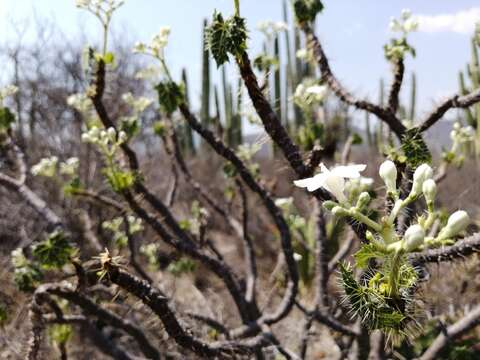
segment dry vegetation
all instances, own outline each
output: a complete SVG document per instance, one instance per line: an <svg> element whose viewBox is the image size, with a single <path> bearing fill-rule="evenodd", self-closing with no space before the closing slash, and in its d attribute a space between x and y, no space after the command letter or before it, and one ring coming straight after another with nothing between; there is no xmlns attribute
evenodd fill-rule
<svg viewBox="0 0 480 360"><path fill-rule="evenodd" d="M168 32L159 35L160 53L144 44L136 45L137 52L153 54L165 71L156 89L135 75L146 65L132 56L129 45L107 46L108 51L83 50L78 42L54 37L55 27L38 24L38 41L28 46L19 41L2 49L2 55L12 73L10 81L20 89L2 103L0 118L0 359L194 359L198 358L313 359L477 359L480 355L476 325L480 323L478 257L478 164L473 138L460 152L430 153L422 137L452 108L465 109L480 102L480 90L472 88L442 102L425 119L415 120L415 88L410 111L398 102L405 71L403 61L411 49L409 43L392 43L385 53L393 68L393 82L379 104L356 98L336 79L311 24L322 9L318 0L294 0L296 47L283 49L290 55L303 44L308 48L307 57L286 64L292 71L286 85L279 81L288 77L273 65L286 55L278 51L279 37L286 30L276 29L273 50L255 59L255 71L245 47L245 27L235 0L236 14L225 20L216 15L206 32L208 49L204 60L202 107L197 115L189 102L186 72L180 82L166 70L163 51ZM364 163L369 165L361 177L374 179L366 188L349 187L352 204L367 191L371 219L381 221L378 211L392 211L392 202L408 198L415 169L425 162L432 162L439 190L433 227L445 228L450 213L464 208L473 220L468 228L431 247L424 243L410 250L397 250L406 268L414 271L414 281L397 300L391 291L377 303L406 318L399 321L368 323L362 311L353 316L342 262L358 262L357 254L373 242L366 230L372 230L352 215L332 216L329 205L338 193L324 186L312 193L293 187L293 181L314 175L321 162L332 168L337 164ZM235 90L224 78L222 106L210 82L210 58L222 64L226 55L238 69L241 81ZM401 213L393 228L401 247L406 229L428 211L418 195ZM367 269L355 268L355 281L368 290L390 256L384 252L385 258L369 258ZM241 107L250 102L265 131L250 145L241 128L247 117ZM386 190L377 170L387 157L396 162L399 198ZM367 120L361 145L356 124L364 112L379 121ZM157 97L158 104L139 105L142 96ZM221 42L220 29L226 29L227 46ZM71 95L81 93L83 103L72 101ZM5 108L15 115L15 122L9 123ZM80 6L91 10L89 1L79 1ZM74 158L72 170L60 172ZM407 112L411 115L411 125L402 120ZM105 2L106 9L119 1ZM133 100L123 94L135 93ZM260 144L260 153L251 150Z"/></svg>

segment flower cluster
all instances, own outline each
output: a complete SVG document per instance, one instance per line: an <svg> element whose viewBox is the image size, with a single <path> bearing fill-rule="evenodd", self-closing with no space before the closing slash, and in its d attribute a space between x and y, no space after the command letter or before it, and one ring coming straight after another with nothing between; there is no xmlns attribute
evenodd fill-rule
<svg viewBox="0 0 480 360"><path fill-rule="evenodd" d="M143 231L143 224L142 220L131 215L127 216L127 217L126 231L122 230L121 228L124 223L124 217L117 217L110 221L104 221L102 224L102 228L110 231L113 235L113 239L117 245L122 247L126 245L128 241L127 230L130 235Z"/></svg>
<svg viewBox="0 0 480 360"><path fill-rule="evenodd" d="M111 156L114 154L120 145L127 141L127 134L123 131L118 132L112 127L105 130L94 126L89 130L81 135L82 141L86 143L90 143L98 145L100 148L106 155Z"/></svg>
<svg viewBox="0 0 480 360"><path fill-rule="evenodd" d="M305 112L309 112L312 106L318 105L322 103L325 99L328 93L328 87L324 85L319 85L315 83L311 83L311 81L307 81L302 83L298 85L295 91L293 98L294 102Z"/></svg>
<svg viewBox="0 0 480 360"><path fill-rule="evenodd" d="M417 280L417 273L406 257L408 253L434 247L452 244L455 240L471 223L468 214L462 210L454 212L443 225L439 212L435 210L435 200L438 186L433 178L433 169L427 164L422 164L414 171L411 192L404 198L400 198L400 191L397 186L398 172L394 162L387 160L379 167L379 174L385 185L387 196L393 203L386 213L378 219L377 212L369 209L371 198L368 191L361 192L354 202L345 195L345 179L360 179L360 173L367 166L361 165L339 166L329 170L322 164L320 173L311 178L295 181L295 185L307 188L310 192L322 188L333 194L338 201L324 201L324 207L336 217L350 219L366 226L366 242L355 255L356 264L359 269L368 269L366 283L362 284L356 281L350 266L341 265L342 282L347 299L350 303L353 312L360 316L366 325L373 329L385 329L390 331L403 333L411 320L412 300L412 290ZM415 218L403 234L397 227L397 218L407 206L423 196L426 203L426 213ZM369 269L370 260L375 260L377 267Z"/></svg>
<svg viewBox="0 0 480 360"><path fill-rule="evenodd" d="M71 176L75 175L78 169L79 165L79 159L76 157L72 157L63 162L60 165L60 174L65 175Z"/></svg>
<svg viewBox="0 0 480 360"><path fill-rule="evenodd" d="M164 50L168 43L168 39L171 31L169 27L162 27L159 32L159 33L154 36L149 44L146 44L142 42L137 42L134 47L133 50L134 53L146 54L154 57L163 61L164 59Z"/></svg>
<svg viewBox="0 0 480 360"><path fill-rule="evenodd" d="M401 199L397 185L398 174L395 164L388 159L380 166L379 174L386 186L387 196L395 201L392 210L378 222L364 215L365 204L368 203L369 195L367 191L359 195L357 206L350 206L344 193L345 183L344 178L354 178L359 177L358 171L364 169L366 165L360 165L334 168L330 171L323 166L321 173L310 179L295 181L296 186L306 187L310 192L322 187L331 192L339 202L327 201L324 205L336 215L351 217L364 224L369 228L369 237L373 238L389 248L395 250L402 248L410 251L427 246L434 246L443 245L451 241L456 236L465 229L469 222L467 212L461 211L452 214L445 228L435 238L435 234L424 235L431 228L438 215L434 210L434 203L437 190L437 186L433 178L433 170L428 164L421 164L414 172L411 191L406 198ZM396 233L395 222L402 210L423 195L427 205L427 217L421 215L418 219L418 225L422 228L423 236L421 242L414 242L417 246L413 247L407 244L408 236L403 239ZM419 235L418 226L412 224L412 228L406 235L414 233Z"/></svg>
<svg viewBox="0 0 480 360"><path fill-rule="evenodd" d="M76 0L76 7L87 10L91 12L97 16L101 21L104 25L108 23L114 11L123 5L125 1L123 0Z"/></svg>
<svg viewBox="0 0 480 360"><path fill-rule="evenodd" d="M122 99L125 103L131 107L134 113L134 114L138 115L143 112L151 105L153 101L151 99L144 97L137 97L139 98L134 97L132 93L129 92L122 95Z"/></svg>
<svg viewBox="0 0 480 360"><path fill-rule="evenodd" d="M269 21L262 21L258 23L257 28L260 31L269 39L270 39L274 38L277 34L286 31L288 31L288 24L284 22L276 22L268 20Z"/></svg>
<svg viewBox="0 0 480 360"><path fill-rule="evenodd" d="M43 158L36 164L32 166L31 171L32 175L37 176L49 177L53 177L57 174L56 173L58 162L58 158L57 156L53 156L48 158Z"/></svg>
<svg viewBox="0 0 480 360"><path fill-rule="evenodd" d="M460 122L454 123L452 131L450 133L450 137L452 141L452 145L450 150L443 153L443 159L448 163L453 163L458 166L460 166L464 163L465 155L469 153L470 145L475 141L475 131L472 126L468 126L462 127Z"/></svg>
<svg viewBox="0 0 480 360"><path fill-rule="evenodd" d="M396 60L403 59L407 53L411 53L412 56L415 56L415 49L408 44L407 39L408 34L417 30L419 25L417 20L413 17L411 12L408 10L403 10L401 14L401 18L399 20L392 18L390 22L390 28L393 32L397 32L401 33L401 39L392 39L390 44L384 45L385 54L386 58L390 60Z"/></svg>
<svg viewBox="0 0 480 360"><path fill-rule="evenodd" d="M75 175L78 169L79 165L79 159L76 157L72 157L63 162L59 164L59 160L57 156L50 156L52 157L42 159L36 164L32 166L31 171L32 175L37 176L49 177L50 178L56 176L58 167L61 175L71 176Z"/></svg>
<svg viewBox="0 0 480 360"><path fill-rule="evenodd" d="M91 99L85 94L83 93L77 93L79 94L74 94L70 95L67 99L67 104L82 114L85 115L89 114L93 107L93 103Z"/></svg>
<svg viewBox="0 0 480 360"><path fill-rule="evenodd" d="M404 34L404 36L411 32L418 30L419 23L417 19L413 17L411 11L407 9L402 10L400 19L396 19L392 17L389 24L390 30L394 32L400 32Z"/></svg>

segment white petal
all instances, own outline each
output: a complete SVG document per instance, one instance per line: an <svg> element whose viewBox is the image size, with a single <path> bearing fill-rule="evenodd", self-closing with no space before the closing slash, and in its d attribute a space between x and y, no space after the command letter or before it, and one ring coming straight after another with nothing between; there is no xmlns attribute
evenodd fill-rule
<svg viewBox="0 0 480 360"><path fill-rule="evenodd" d="M345 181L343 177L338 176L330 174L325 181L325 183L324 188L328 190L330 192L336 197L338 201L342 203L347 201L347 200L344 194L345 185Z"/></svg>
<svg viewBox="0 0 480 360"><path fill-rule="evenodd" d="M314 191L325 185L326 175L324 174L318 174L313 177L294 181L294 184L299 187L305 188L306 187L308 191Z"/></svg>
<svg viewBox="0 0 480 360"><path fill-rule="evenodd" d="M357 178L361 177L360 172L365 170L366 169L366 165L362 164L361 165L357 165L339 166L331 170L331 172L337 176L345 178Z"/></svg>
<svg viewBox="0 0 480 360"><path fill-rule="evenodd" d="M328 173L331 171L323 164L325 163L320 163L320 168L322 173Z"/></svg>

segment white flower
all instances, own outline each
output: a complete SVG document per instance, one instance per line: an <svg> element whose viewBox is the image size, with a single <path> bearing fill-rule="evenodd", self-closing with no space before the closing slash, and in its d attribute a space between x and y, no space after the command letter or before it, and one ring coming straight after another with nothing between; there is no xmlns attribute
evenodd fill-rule
<svg viewBox="0 0 480 360"><path fill-rule="evenodd" d="M432 178L433 176L433 171L431 167L427 164L421 164L415 171L413 177L413 183L411 192L411 196L416 196L420 195L422 191L423 183L427 180Z"/></svg>
<svg viewBox="0 0 480 360"><path fill-rule="evenodd" d="M77 94L70 95L67 99L67 104L83 114L87 113L93 106L92 100L85 94L81 93Z"/></svg>
<svg viewBox="0 0 480 360"><path fill-rule="evenodd" d="M304 82L306 83L300 83L297 87L294 94L294 102L302 108L310 107L310 106L321 103L325 98L328 92L327 86L321 85L316 84L310 80Z"/></svg>
<svg viewBox="0 0 480 360"><path fill-rule="evenodd" d="M327 86L321 85L315 85L307 88L306 88L305 92L308 94L314 95L316 101L320 102L321 101L325 98L326 95L328 90Z"/></svg>
<svg viewBox="0 0 480 360"><path fill-rule="evenodd" d="M158 59L163 60L164 58L164 50L168 43L169 36L171 31L169 27L161 27L158 34L154 35L150 43L146 44L142 42L137 42L134 47L133 50L134 53L140 53L150 55Z"/></svg>
<svg viewBox="0 0 480 360"><path fill-rule="evenodd" d="M470 223L470 219L468 213L462 210L459 210L452 214L448 219L446 227L442 229L437 238L437 239L442 240L448 239L454 237L467 228Z"/></svg>
<svg viewBox="0 0 480 360"><path fill-rule="evenodd" d="M386 160L386 161L382 163L379 169L379 174L382 179L387 187L387 191L390 192L395 193L397 190L396 182L397 178L397 169L395 165L392 161L388 160Z"/></svg>
<svg viewBox="0 0 480 360"><path fill-rule="evenodd" d="M153 101L150 99L145 97L141 97L135 98L131 92L129 92L122 95L122 100L126 103L132 108L134 113L137 115L139 115L144 111L151 105Z"/></svg>
<svg viewBox="0 0 480 360"><path fill-rule="evenodd" d="M288 209L293 203L293 199L292 197L289 197L285 198L279 198L275 200L275 205L285 210L289 210Z"/></svg>
<svg viewBox="0 0 480 360"><path fill-rule="evenodd" d="M305 49L299 49L296 53L296 57L300 59L307 59L308 55L308 50L304 48Z"/></svg>
<svg viewBox="0 0 480 360"><path fill-rule="evenodd" d="M411 226L405 231L404 238L404 244L406 251L412 251L419 247L419 246L423 245L425 236L425 232L423 228L419 225L417 224Z"/></svg>
<svg viewBox="0 0 480 360"><path fill-rule="evenodd" d="M411 18L412 14L411 10L407 8L403 9L402 8L401 15L401 16L403 20L407 20L407 19Z"/></svg>
<svg viewBox="0 0 480 360"><path fill-rule="evenodd" d="M321 188L323 188L330 192L342 203L347 201L347 200L344 194L345 184L345 178L351 179L361 177L360 172L365 170L366 165L357 165L341 166L335 167L330 171L323 163L320 164L321 172L313 177L305 179L294 181L294 184L299 187L306 188L311 192Z"/></svg>
<svg viewBox="0 0 480 360"><path fill-rule="evenodd" d="M64 175L74 175L76 172L78 168L79 164L79 159L76 157L72 157L63 162L60 165L60 173Z"/></svg>
<svg viewBox="0 0 480 360"><path fill-rule="evenodd" d="M418 29L419 24L417 20L412 18L409 18L404 22L403 27L404 32L407 33L415 31Z"/></svg>
<svg viewBox="0 0 480 360"><path fill-rule="evenodd" d="M401 32L405 35L418 29L419 24L417 19L413 17L411 11L407 9L403 9L401 15L400 20L394 19L396 18L391 18L389 25L390 30L394 32Z"/></svg>
<svg viewBox="0 0 480 360"><path fill-rule="evenodd" d="M37 176L51 177L55 176L57 168L58 161L58 157L54 156L53 156L49 158L44 158L39 161L36 165L32 166L31 171L32 175Z"/></svg>
<svg viewBox="0 0 480 360"><path fill-rule="evenodd" d="M288 26L289 25L284 22L274 22L269 20L267 21L262 21L257 24L257 29L263 33L264 33L267 38L270 38L279 33L288 30Z"/></svg>
<svg viewBox="0 0 480 360"><path fill-rule="evenodd" d="M303 257L302 256L301 254L295 253L293 255L294 260L297 261L301 261Z"/></svg>

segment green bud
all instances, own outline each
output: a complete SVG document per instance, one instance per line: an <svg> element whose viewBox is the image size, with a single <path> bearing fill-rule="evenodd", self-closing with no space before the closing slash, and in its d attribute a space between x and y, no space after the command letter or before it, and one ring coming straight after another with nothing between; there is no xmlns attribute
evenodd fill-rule
<svg viewBox="0 0 480 360"><path fill-rule="evenodd" d="M356 208L361 209L368 205L371 199L371 198L368 192L362 192L359 197L356 206Z"/></svg>
<svg viewBox="0 0 480 360"><path fill-rule="evenodd" d="M333 201L328 200L323 202L323 207L328 210L331 211L336 207L338 206L338 203L337 203Z"/></svg>
<svg viewBox="0 0 480 360"><path fill-rule="evenodd" d="M335 206L332 210L332 214L339 217L346 216L350 215L349 214L348 210L340 206Z"/></svg>

